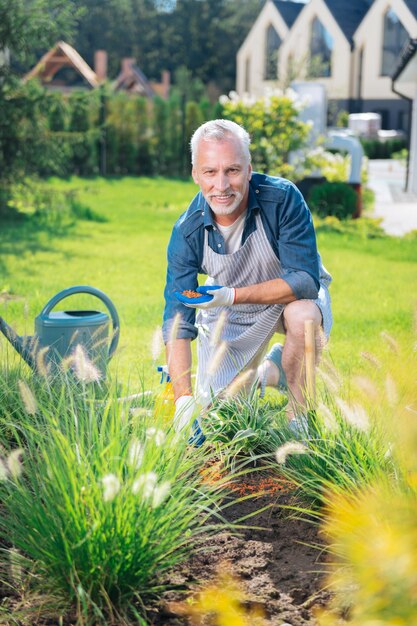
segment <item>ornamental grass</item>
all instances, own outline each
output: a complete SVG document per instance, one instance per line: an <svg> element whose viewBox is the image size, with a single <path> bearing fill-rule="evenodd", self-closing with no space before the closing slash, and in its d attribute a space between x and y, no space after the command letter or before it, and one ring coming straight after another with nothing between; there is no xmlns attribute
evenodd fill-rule
<svg viewBox="0 0 417 626"><path fill-rule="evenodd" d="M212 453L208 446L199 450L188 447L186 437L179 437L145 406L132 408L129 402L119 402L116 384L98 387L75 379L68 373L51 385L46 379L23 377L23 368L0 373L1 414L0 487L1 512L0 521L1 566L0 578L6 597L0 610L2 620L19 620L23 624L33 624L50 616L71 616L77 624L123 624L136 615L135 620L144 620L146 603L158 597L169 587L168 574L207 538L227 525L220 513L225 481L204 483L198 470Z"/></svg>

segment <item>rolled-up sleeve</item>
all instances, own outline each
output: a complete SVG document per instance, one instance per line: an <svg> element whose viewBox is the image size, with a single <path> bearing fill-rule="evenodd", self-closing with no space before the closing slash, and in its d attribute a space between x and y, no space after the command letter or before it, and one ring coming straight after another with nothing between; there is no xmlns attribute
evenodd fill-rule
<svg viewBox="0 0 417 626"><path fill-rule="evenodd" d="M279 233L277 241L280 261L283 269L282 277L290 286L297 299L317 299L319 287L319 272L317 248L314 227L311 214L300 191L291 182L287 188L284 200L279 213Z"/></svg>
<svg viewBox="0 0 417 626"><path fill-rule="evenodd" d="M169 341L172 325L178 313L179 321L175 334L178 339L190 338L195 339L197 335L197 329L195 325L195 309L186 306L177 300L174 294L176 291L195 290L198 285L198 261L196 253L192 250L189 243L183 234L180 227L176 223L172 233L167 252L167 276L164 294L165 300L165 305L163 321L163 337L165 342Z"/></svg>

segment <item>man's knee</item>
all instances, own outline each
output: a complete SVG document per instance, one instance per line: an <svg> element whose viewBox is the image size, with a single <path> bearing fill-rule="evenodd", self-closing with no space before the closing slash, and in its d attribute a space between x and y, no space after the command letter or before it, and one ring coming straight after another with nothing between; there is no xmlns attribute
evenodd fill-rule
<svg viewBox="0 0 417 626"><path fill-rule="evenodd" d="M322 317L321 312L317 305L311 300L297 300L285 306L284 313L284 321L286 334L287 333L305 338L304 337L305 321L308 320L313 320L316 327L319 327L322 321Z"/></svg>

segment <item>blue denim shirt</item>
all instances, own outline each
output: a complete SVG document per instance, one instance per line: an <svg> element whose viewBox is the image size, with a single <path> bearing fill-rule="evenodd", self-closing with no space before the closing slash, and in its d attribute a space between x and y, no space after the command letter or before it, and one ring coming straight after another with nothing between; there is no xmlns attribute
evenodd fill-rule
<svg viewBox="0 0 417 626"><path fill-rule="evenodd" d="M317 299L319 285L319 264L315 233L310 212L300 192L295 185L286 179L253 173L249 186L248 208L242 238L242 245L252 232L256 230L256 214L260 214L265 231L272 248L279 259L284 272L281 278L288 283L297 299ZM197 277L199 273L204 273L202 267L205 229L208 233L208 245L218 254L226 254L224 238L215 226L211 209L200 191L194 198L188 208L175 223L168 247L167 256L168 263L166 285L164 294L165 304L163 327L164 341L168 340L170 324L177 313L181 313L181 319L177 334L178 338L194 338L198 335L195 323L195 309L187 307L178 301L174 294L174 291L195 290L198 285Z"/></svg>

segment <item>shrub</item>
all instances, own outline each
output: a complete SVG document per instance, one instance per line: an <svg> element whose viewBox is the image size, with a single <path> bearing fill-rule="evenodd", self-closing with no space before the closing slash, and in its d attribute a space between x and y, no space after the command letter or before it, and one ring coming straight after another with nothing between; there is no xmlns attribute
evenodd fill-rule
<svg viewBox="0 0 417 626"><path fill-rule="evenodd" d="M358 487L369 484L376 476L395 474L395 465L387 453L390 445L386 440L386 433L371 421L367 413L359 404L350 405L339 397L334 400L327 397L319 404L318 409L309 415L310 440L306 441L305 454L290 455L282 471L285 476L297 485L300 493L313 507L320 507L327 503L329 491L353 492Z"/></svg>
<svg viewBox="0 0 417 626"><path fill-rule="evenodd" d="M322 626L330 626L341 623L353 626L407 626L417 623L417 599L416 592L417 570L417 465L415 452L417 441L417 429L415 396L415 344L402 348L395 339L383 332L383 338L387 343L388 351L384 361L373 359L373 379L359 379L364 397L373 406L377 423L384 426L387 433L388 450L386 455L396 467L395 473L384 471L368 483L349 493L338 490L330 491L323 530L330 547L332 565L330 581L336 593L331 604L331 609L322 614L317 622Z"/></svg>
<svg viewBox="0 0 417 626"><path fill-rule="evenodd" d="M386 159L393 158L393 153L398 152L407 147L407 142L405 138L397 138L387 139L385 142L378 139L373 139L361 138L361 142L366 156L371 159Z"/></svg>
<svg viewBox="0 0 417 626"><path fill-rule="evenodd" d="M254 387L248 395L239 395L215 401L204 421L204 427L208 440L213 443L225 458L227 465L233 466L239 458L248 458L255 462L259 457L271 457L278 446L282 444L289 435L287 431L287 418L282 405L261 400Z"/></svg>
<svg viewBox="0 0 417 626"><path fill-rule="evenodd" d="M12 185L8 202L8 208L14 210L23 218L32 217L34 225L52 229L56 232L73 224L78 220L83 220L100 222L107 221L104 217L81 202L78 197L77 189L59 190L51 187L41 180L37 179L26 179L21 184Z"/></svg>
<svg viewBox="0 0 417 626"><path fill-rule="evenodd" d="M0 491L2 514L0 518L0 542L5 546L0 577L9 590L8 608L2 607L4 619L15 617L14 606L25 595L26 606L44 615L58 608L62 615L71 608L75 611L77 624L83 625L96 623L121 624L133 603L142 614L147 601L167 587L167 571L186 558L205 536L219 528L219 506L222 496L221 482L203 484L199 469L211 450L207 447L198 450L187 448L187 441L164 429L156 417L145 410L133 412L127 403L119 402L115 388L98 396L91 387L68 379L62 385L49 386L46 380L18 381L21 398L15 389L14 413L3 415L1 420ZM9 383L4 387L7 402L11 392ZM10 447L9 440L14 440L14 451Z"/></svg>
<svg viewBox="0 0 417 626"><path fill-rule="evenodd" d="M380 224L382 220L381 218L377 219L362 217L358 220L345 220L341 221L337 217L329 216L322 218L314 215L314 222L316 233L335 233L346 234L365 239L377 239L389 237L388 236Z"/></svg>
<svg viewBox="0 0 417 626"><path fill-rule="evenodd" d="M296 102L288 96L274 95L254 101L241 99L232 91L230 97L222 96L221 101L223 109L222 116L244 126L251 136L251 150L253 167L257 170L286 177L293 177L295 169L289 162L289 154L304 147L309 134L310 126L299 119L299 112Z"/></svg>
<svg viewBox="0 0 417 626"><path fill-rule="evenodd" d="M340 219L344 219L351 218L357 209L357 205L358 199L355 191L349 184L342 182L327 182L314 186L311 190L308 197L308 202L310 209L321 217L330 216L334 216Z"/></svg>
<svg viewBox="0 0 417 626"><path fill-rule="evenodd" d="M407 148L403 148L397 152L393 152L391 156L392 156L393 159L401 162L405 165L409 156L409 152Z"/></svg>

